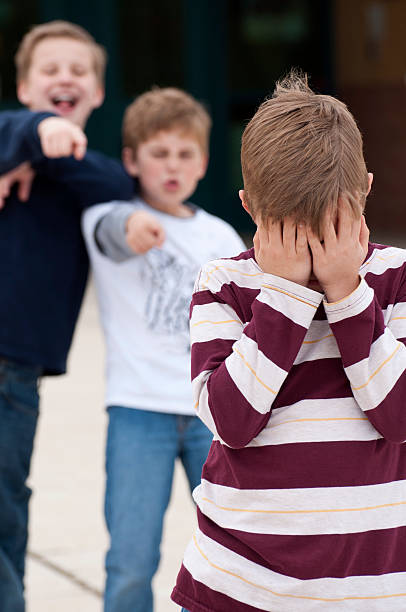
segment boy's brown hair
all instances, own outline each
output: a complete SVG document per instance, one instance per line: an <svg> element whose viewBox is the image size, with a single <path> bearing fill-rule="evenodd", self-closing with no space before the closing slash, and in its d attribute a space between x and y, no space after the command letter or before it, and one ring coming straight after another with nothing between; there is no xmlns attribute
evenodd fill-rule
<svg viewBox="0 0 406 612"><path fill-rule="evenodd" d="M353 117L344 103L328 95L317 95L309 88L306 75L293 70L286 78L277 83L272 98L265 100L247 126L242 137L241 160L244 183L245 201L254 217L258 215L264 223L268 220L279 221L290 215L297 221L310 224L315 232L320 233L321 222L328 209L335 210L339 195L347 196L357 219L362 214L368 189L368 176L363 154L362 137Z"/></svg>
<svg viewBox="0 0 406 612"><path fill-rule="evenodd" d="M33 50L39 42L47 38L69 38L83 42L88 44L93 56L93 65L96 76L100 84L104 85L104 78L107 59L107 55L105 49L97 43L91 34L86 30L80 26L67 21L59 20L55 20L35 26L23 37L18 48L15 58L16 69L17 73L16 78L18 83L25 80L29 72Z"/></svg>
<svg viewBox="0 0 406 612"><path fill-rule="evenodd" d="M208 153L209 136L211 125L211 119L202 104L185 92L179 89L170 87L166 88L155 87L136 98L125 111L122 131L123 145L132 149L135 155L139 145L151 138L160 131L177 130L188 135L194 136L198 142L203 152Z"/></svg>

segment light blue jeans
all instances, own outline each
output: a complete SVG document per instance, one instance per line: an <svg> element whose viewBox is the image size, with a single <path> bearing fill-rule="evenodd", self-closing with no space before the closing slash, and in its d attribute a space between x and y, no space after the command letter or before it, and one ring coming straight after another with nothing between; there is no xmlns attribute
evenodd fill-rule
<svg viewBox="0 0 406 612"><path fill-rule="evenodd" d="M110 548L106 556L106 568L107 576L104 606L105 612L153 612L153 601L151 582L159 563L163 520L170 498L175 462L177 458L181 460L192 491L200 482L202 467L209 451L212 435L196 416L186 416L134 409L111 405L108 409L109 420L106 455L106 469L107 475L105 509L106 522L110 535Z"/></svg>
<svg viewBox="0 0 406 612"><path fill-rule="evenodd" d="M22 365L0 358L0 365L0 608L1 612L25 612L23 581L28 530L28 507L31 491L26 484L30 469L32 451L38 416L38 379L41 372L40 368Z"/></svg>

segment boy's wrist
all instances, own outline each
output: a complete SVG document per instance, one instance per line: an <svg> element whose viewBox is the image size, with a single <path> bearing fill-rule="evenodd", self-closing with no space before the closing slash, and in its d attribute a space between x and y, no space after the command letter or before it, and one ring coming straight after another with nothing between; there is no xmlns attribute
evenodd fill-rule
<svg viewBox="0 0 406 612"><path fill-rule="evenodd" d="M334 284L330 286L324 286L323 288L325 293L326 301L329 303L333 303L338 302L346 298L358 288L361 280L359 274L355 278L347 279L339 283Z"/></svg>
<svg viewBox="0 0 406 612"><path fill-rule="evenodd" d="M367 282L361 276L359 286L351 293L342 299L335 302L328 302L325 298L323 302L328 321L330 325L337 322L355 317L364 311L370 304L374 297L374 292L369 286Z"/></svg>

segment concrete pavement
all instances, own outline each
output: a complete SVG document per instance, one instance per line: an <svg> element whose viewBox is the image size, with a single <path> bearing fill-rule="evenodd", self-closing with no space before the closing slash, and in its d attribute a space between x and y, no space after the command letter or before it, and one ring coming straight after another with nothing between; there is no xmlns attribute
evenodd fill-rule
<svg viewBox="0 0 406 612"><path fill-rule="evenodd" d="M103 517L104 471L104 447L106 422L103 399L104 346L99 324L93 288L89 288L86 296L69 361L69 375L45 379L41 390L42 405L30 483L34 491L31 503L30 537L26 581L27 612L101 612L104 577L103 567L107 538ZM166 516L161 564L154 583L155 601L155 612L171 612L179 609L169 598L184 551L195 524L195 513L183 473L178 466L170 507Z"/></svg>

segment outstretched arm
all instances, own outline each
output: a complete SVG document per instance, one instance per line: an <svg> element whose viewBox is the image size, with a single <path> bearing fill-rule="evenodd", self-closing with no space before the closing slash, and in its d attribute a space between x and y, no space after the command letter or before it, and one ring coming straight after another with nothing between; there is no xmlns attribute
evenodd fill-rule
<svg viewBox="0 0 406 612"><path fill-rule="evenodd" d="M95 203L118 199L129 200L133 193L133 181L128 175L120 162L90 151L86 153L87 139L80 128L67 120L47 113L35 113L24 110L0 113L0 176L15 168L27 160L38 175L45 175L50 179L56 181L72 195L72 202L84 207Z"/></svg>
<svg viewBox="0 0 406 612"><path fill-rule="evenodd" d="M116 200L130 200L133 195L134 187L133 179L127 174L121 162L94 151L88 150L82 160L75 159L71 156L58 159L50 159L46 158L33 166L38 175L45 175L51 180L56 182L72 196L72 203L82 208L98 203Z"/></svg>
<svg viewBox="0 0 406 612"><path fill-rule="evenodd" d="M14 169L21 164L25 162L35 162L41 160L44 156L38 131L38 125L46 118L52 117L51 113L32 112L27 110L20 110L18 111L6 111L0 113L0 175Z"/></svg>
<svg viewBox="0 0 406 612"><path fill-rule="evenodd" d="M261 287L251 305L252 318L248 323L238 316L234 288L239 287L240 296L251 294L252 289L247 288L247 282L252 273L247 271L245 261L221 260L207 265L201 272L192 301L191 315L192 365L192 383L197 413L217 438L234 448L242 448L258 435L268 422L274 401L295 360L307 331L323 296L304 286L310 273L311 263L303 228L297 228L289 221L283 228L278 223L268 230L260 226L254 241L256 257L265 270L258 269ZM271 266L274 273L266 272ZM296 283L289 278L294 276Z"/></svg>
<svg viewBox="0 0 406 612"><path fill-rule="evenodd" d="M100 250L113 261L120 262L139 254L143 254L152 248L162 246L165 238L165 231L155 216L145 211L135 209L133 204L118 204L99 220L95 229L95 240Z"/></svg>

